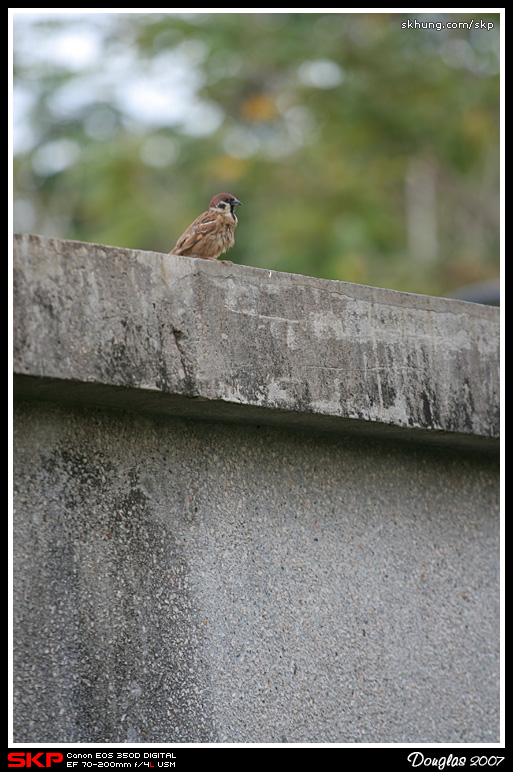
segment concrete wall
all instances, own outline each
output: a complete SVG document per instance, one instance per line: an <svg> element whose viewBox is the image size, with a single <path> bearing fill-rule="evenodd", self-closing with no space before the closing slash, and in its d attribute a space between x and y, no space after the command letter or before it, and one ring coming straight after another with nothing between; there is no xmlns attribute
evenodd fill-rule
<svg viewBox="0 0 513 772"><path fill-rule="evenodd" d="M21 235L15 239L14 586L15 691L14 734L15 742L400 742L471 743L499 741L498 688L498 312L496 308L185 258Z"/></svg>

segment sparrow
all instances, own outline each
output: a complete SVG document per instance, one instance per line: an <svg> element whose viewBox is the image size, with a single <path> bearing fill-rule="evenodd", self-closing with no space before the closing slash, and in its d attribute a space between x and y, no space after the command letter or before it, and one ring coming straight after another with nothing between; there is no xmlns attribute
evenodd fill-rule
<svg viewBox="0 0 513 772"><path fill-rule="evenodd" d="M238 221L235 211L235 206L241 205L240 201L232 195L227 193L219 193L212 198L208 210L201 214L187 229L178 240L175 246L169 254L183 255L196 258L215 260L229 249L234 246L234 231ZM230 260L223 260L219 262L230 264Z"/></svg>

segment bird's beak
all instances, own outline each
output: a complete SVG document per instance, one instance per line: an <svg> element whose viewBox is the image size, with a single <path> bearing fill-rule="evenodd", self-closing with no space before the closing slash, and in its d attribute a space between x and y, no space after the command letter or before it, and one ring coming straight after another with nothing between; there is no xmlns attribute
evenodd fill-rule
<svg viewBox="0 0 513 772"><path fill-rule="evenodd" d="M242 205L242 201L241 203L238 199L235 199L231 201L232 205Z"/></svg>

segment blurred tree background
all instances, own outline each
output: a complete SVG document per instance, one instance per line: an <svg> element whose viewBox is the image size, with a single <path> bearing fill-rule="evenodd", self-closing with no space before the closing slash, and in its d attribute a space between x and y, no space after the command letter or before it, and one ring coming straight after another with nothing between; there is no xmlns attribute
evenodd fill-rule
<svg viewBox="0 0 513 772"><path fill-rule="evenodd" d="M499 269L499 17L497 13L115 13L13 13L13 57L14 230L166 253L217 191L230 191L245 204L240 210L236 242L228 257L241 264L428 294L447 295L466 284L497 280ZM415 20L421 24L432 22L441 28L402 28ZM461 27L470 21L494 25L490 29Z"/></svg>

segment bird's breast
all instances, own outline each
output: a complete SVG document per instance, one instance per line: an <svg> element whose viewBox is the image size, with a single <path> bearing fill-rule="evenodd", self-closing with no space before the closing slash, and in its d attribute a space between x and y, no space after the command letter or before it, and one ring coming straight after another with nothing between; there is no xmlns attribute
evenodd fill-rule
<svg viewBox="0 0 513 772"><path fill-rule="evenodd" d="M220 247L223 246L223 252L234 245L234 230L238 222L224 218L217 229L216 237Z"/></svg>

